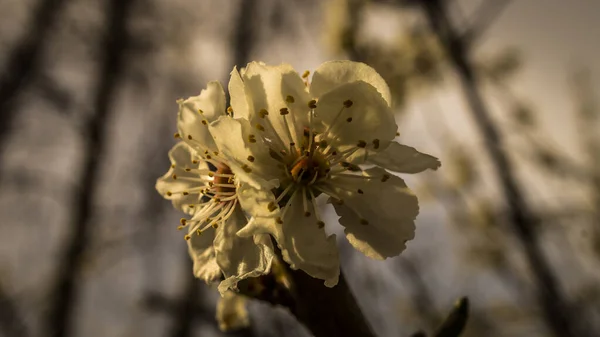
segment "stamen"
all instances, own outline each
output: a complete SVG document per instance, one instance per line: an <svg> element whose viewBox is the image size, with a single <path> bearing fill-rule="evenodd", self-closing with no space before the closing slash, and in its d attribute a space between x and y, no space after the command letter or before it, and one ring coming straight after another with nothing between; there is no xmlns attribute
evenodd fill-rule
<svg viewBox="0 0 600 337"><path fill-rule="evenodd" d="M305 217L309 217L311 216L311 212L308 211L307 203L306 188L307 187L303 187L302 190L302 197L304 213Z"/></svg>
<svg viewBox="0 0 600 337"><path fill-rule="evenodd" d="M290 189L294 187L296 185L292 184L289 184L291 185L288 185L275 201L276 204L280 204L278 203L286 196Z"/></svg>
<svg viewBox="0 0 600 337"><path fill-rule="evenodd" d="M314 210L315 216L315 217L317 220L317 225L319 228L323 228L325 225L320 216L318 210L315 197L312 191L312 189L308 189L309 193L311 197L311 202Z"/></svg>

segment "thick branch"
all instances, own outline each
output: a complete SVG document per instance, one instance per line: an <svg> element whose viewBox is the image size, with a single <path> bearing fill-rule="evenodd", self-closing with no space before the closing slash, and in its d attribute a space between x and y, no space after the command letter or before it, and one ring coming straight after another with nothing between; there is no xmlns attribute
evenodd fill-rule
<svg viewBox="0 0 600 337"><path fill-rule="evenodd" d="M479 88L478 78L473 70L468 54L462 41L455 31L449 20L443 7L443 1L435 0L423 0L422 4L431 26L445 47L448 55L459 76L466 99L473 117L484 139L485 146L490 155L506 201L509 208L511 223L518 239L522 245L529 265L538 288L538 300L544 315L543 318L556 337L581 336L574 328L572 313L569 309L565 297L551 268L541 249L538 237L533 231L539 220L530 210L526 202L514 176L512 164L502 149L503 140L496 126L491 119L489 111L482 98Z"/></svg>
<svg viewBox="0 0 600 337"><path fill-rule="evenodd" d="M92 216L93 204L93 198L100 184L99 178L100 168L105 156L105 143L104 139L108 125L110 109L113 103L123 68L124 58L124 50L128 42L126 24L132 4L132 0L112 0L108 2L107 14L108 26L101 50L105 51L98 71L98 89L93 103L94 113L87 123L84 135L84 150L83 169L79 179L80 183L74 194L72 208L74 212L69 227L71 231L66 239L65 248L60 253L58 260L58 265L51 289L51 300L48 312L44 322L46 333L50 336L60 337L72 335L71 326L73 311L80 285L77 279L83 260L85 251L90 243L90 220Z"/></svg>

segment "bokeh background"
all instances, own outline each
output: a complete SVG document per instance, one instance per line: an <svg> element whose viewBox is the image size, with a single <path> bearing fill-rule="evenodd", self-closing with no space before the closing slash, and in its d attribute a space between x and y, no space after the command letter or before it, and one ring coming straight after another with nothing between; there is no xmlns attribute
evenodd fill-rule
<svg viewBox="0 0 600 337"><path fill-rule="evenodd" d="M250 301L251 327L237 332L221 333L214 318L217 292L192 278L191 265L181 233L175 230L180 215L154 191L154 181L168 169L167 151L174 143L176 99L198 94L209 80L227 82L230 69L256 59L271 64L290 63L301 73L331 59L354 59L374 66L391 85L401 135L399 140L443 160L439 171L404 177L419 197L421 206L416 237L401 256L383 262L370 260L353 250L345 240L334 214L328 214L328 230L337 234L346 278L379 336L409 336L418 331L429 333L443 320L457 298L468 295L472 309L464 336L567 336L565 325L577 336L600 336L600 113L597 94L600 65L600 1L518 0L113 0L0 0L0 336L176 336L310 336L286 310Z"/></svg>

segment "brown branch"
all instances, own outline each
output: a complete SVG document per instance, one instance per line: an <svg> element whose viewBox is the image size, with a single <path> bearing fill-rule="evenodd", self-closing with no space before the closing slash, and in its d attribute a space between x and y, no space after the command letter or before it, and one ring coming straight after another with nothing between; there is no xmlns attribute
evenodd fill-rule
<svg viewBox="0 0 600 337"><path fill-rule="evenodd" d="M0 328L3 333L3 336L10 337L25 337L29 336L28 330L25 321L20 312L17 304L13 298L6 292L1 282L0 283Z"/></svg>
<svg viewBox="0 0 600 337"><path fill-rule="evenodd" d="M574 322L573 315L560 288L559 283L541 249L539 240L534 230L539 220L530 210L513 174L513 167L507 156L502 149L503 139L496 126L491 119L488 109L482 98L479 88L479 79L474 71L466 49L462 40L455 31L447 16L443 1L437 0L422 0L422 5L431 27L438 36L445 48L452 64L459 76L462 87L473 118L483 137L485 146L492 159L504 198L508 205L512 227L525 252L527 261L533 273L534 280L538 287L538 300L543 312L544 320L555 336L560 337L567 337L584 336L581 331L577 331Z"/></svg>
<svg viewBox="0 0 600 337"><path fill-rule="evenodd" d="M93 213L93 198L100 185L100 169L105 157L105 135L109 120L110 109L114 101L124 64L124 51L128 43L128 35L126 24L133 1L129 0L110 0L108 4L107 12L108 28L100 49L104 51L98 71L98 90L93 101L94 113L87 123L84 135L84 152L83 167L78 188L74 191L72 208L74 213L68 226L71 230L65 242L65 246L59 254L58 264L51 288L51 298L49 308L44 321L44 330L49 336L60 337L73 335L72 328L73 311L80 287L77 277L82 265L86 249L90 243L90 223Z"/></svg>

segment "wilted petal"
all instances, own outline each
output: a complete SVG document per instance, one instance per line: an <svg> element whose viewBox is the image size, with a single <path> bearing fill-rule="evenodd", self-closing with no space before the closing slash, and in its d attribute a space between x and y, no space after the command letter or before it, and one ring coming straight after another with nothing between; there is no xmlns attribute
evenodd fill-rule
<svg viewBox="0 0 600 337"><path fill-rule="evenodd" d="M332 200L337 214L341 216L339 223L346 227L345 232L350 243L357 249L372 258L381 259L399 255L406 247L406 242L414 237L415 228L414 221L419 211L417 199L405 184L403 180L379 168L372 168L364 172L373 179L350 178L339 175L333 178L329 185L332 190L331 195L343 201L343 205Z"/></svg>
<svg viewBox="0 0 600 337"><path fill-rule="evenodd" d="M267 234L259 235L251 238L237 236L236 234L247 222L245 215L238 206L234 212L225 223L217 228L214 243L217 263L222 271L226 279L219 286L219 291L223 294L229 289L235 289L238 282L243 279L250 277L255 277L269 273L274 254L272 245Z"/></svg>
<svg viewBox="0 0 600 337"><path fill-rule="evenodd" d="M212 152L217 150L212 138L212 136L208 130L208 124L225 114L225 95L222 85L216 81L208 82L207 88L202 90L201 95L190 97L187 99L178 101L179 106L178 123L177 122L178 130L183 140L199 151L203 151L208 150Z"/></svg>
<svg viewBox="0 0 600 337"><path fill-rule="evenodd" d="M171 167L166 174L157 180L156 187L157 191L167 199L171 200L175 208L182 210L188 214L192 214L193 210L188 207L189 204L194 204L198 203L201 196L197 194L182 195L181 191L188 191L196 187L206 185L198 180L198 173L186 171L186 168L208 169L208 165L198 157L194 150L190 146L183 142L178 142L169 152L169 158L171 163Z"/></svg>
<svg viewBox="0 0 600 337"><path fill-rule="evenodd" d="M187 240L189 253L193 261L193 270L194 276L203 280L207 283L212 283L219 280L222 275L222 273L216 260L215 250L213 247L213 241L215 237L214 231L208 231L200 235L199 235L194 232L189 233L191 239Z"/></svg>
<svg viewBox="0 0 600 337"><path fill-rule="evenodd" d="M330 91L341 85L351 83L357 81L362 81L367 83L374 87L380 94L389 106L391 105L391 96L389 88L384 79L372 68L364 63L343 60L341 61L331 61L323 63L314 73L310 87L311 96L318 98Z"/></svg>
<svg viewBox="0 0 600 337"><path fill-rule="evenodd" d="M216 313L216 318L221 331L232 331L241 329L249 326L250 322L249 316L246 307L247 298L232 291L227 291L218 301Z"/></svg>
<svg viewBox="0 0 600 337"><path fill-rule="evenodd" d="M385 150L373 154L368 157L368 162L389 170L392 171L402 173L418 173L428 169L437 170L441 165L440 161L437 158L430 155L419 152L415 148L400 144L396 142L392 142Z"/></svg>

